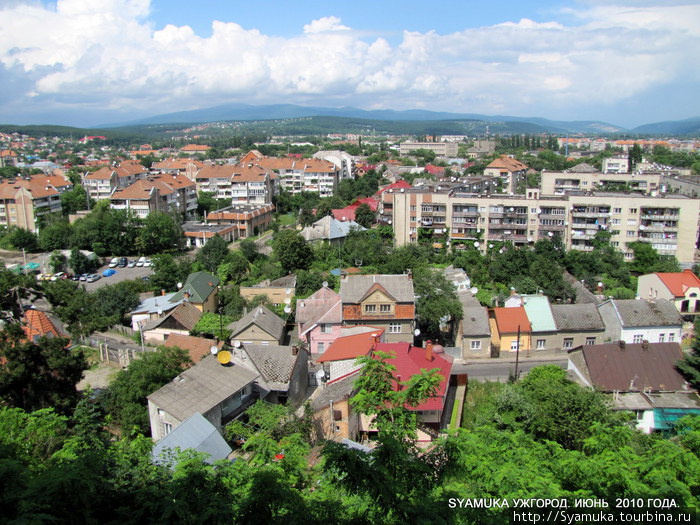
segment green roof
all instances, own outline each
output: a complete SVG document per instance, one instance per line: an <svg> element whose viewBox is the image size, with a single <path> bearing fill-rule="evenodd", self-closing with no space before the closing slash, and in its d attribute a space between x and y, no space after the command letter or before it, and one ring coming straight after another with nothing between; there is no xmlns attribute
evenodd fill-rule
<svg viewBox="0 0 700 525"><path fill-rule="evenodd" d="M540 332L554 332L558 330L551 310L549 301L547 297L538 294L526 295L522 295L523 304L528 318L531 324L533 333Z"/></svg>
<svg viewBox="0 0 700 525"><path fill-rule="evenodd" d="M212 292L219 284L219 279L215 276L206 272L201 271L190 274L182 287L169 301L176 302L185 299L185 294L189 295L188 301L195 303L204 303Z"/></svg>

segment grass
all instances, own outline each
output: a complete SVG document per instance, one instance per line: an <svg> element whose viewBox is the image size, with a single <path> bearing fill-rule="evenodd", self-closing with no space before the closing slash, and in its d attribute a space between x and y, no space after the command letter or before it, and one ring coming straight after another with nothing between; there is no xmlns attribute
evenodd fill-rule
<svg viewBox="0 0 700 525"><path fill-rule="evenodd" d="M487 382L475 381L470 381L468 385L467 392L464 404L461 427L465 428L472 429L480 425L484 417L493 412L493 406L497 393L504 385L504 383L485 381Z"/></svg>

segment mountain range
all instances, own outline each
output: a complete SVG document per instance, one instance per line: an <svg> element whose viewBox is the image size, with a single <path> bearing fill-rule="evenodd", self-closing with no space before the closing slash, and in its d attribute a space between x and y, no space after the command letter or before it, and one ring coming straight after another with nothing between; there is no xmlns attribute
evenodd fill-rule
<svg viewBox="0 0 700 525"><path fill-rule="evenodd" d="M670 121L647 124L631 129L600 121L558 121L535 117L495 116L479 114L440 112L424 110L364 110L352 107L333 108L282 104L266 105L226 104L213 107L162 114L133 121L104 125L99 127L118 127L166 124L196 124L227 121L265 121L291 119L310 117L332 117L357 121L367 121L366 125L371 127L373 122L424 123L423 127L429 122L437 124L451 122L455 125L448 129L463 129L465 133L482 132L488 128L491 132L599 134L616 134L621 133L663 135L683 135L696 136L700 135L700 116L680 121Z"/></svg>

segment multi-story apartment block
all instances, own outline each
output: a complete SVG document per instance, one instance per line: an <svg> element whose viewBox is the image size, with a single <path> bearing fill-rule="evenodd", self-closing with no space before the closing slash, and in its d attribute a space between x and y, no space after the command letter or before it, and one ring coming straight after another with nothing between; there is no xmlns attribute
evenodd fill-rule
<svg viewBox="0 0 700 525"><path fill-rule="evenodd" d="M345 151L320 151L314 154L314 158L323 160L328 162L332 162L339 170L338 175L339 179L343 179L352 177L354 172L355 164L353 157Z"/></svg>
<svg viewBox="0 0 700 525"><path fill-rule="evenodd" d="M213 193L216 199L230 199L232 203L251 203L262 204L272 202L272 197L274 193L274 183L276 176L272 170L257 165L211 165L201 168L196 175L197 191Z"/></svg>
<svg viewBox="0 0 700 525"><path fill-rule="evenodd" d="M197 197L195 184L183 175L154 175L138 180L124 189L116 190L110 198L110 208L115 209L126 209L134 211L138 217L143 218L147 217L149 213L156 211L167 212L173 211L183 213L187 216L193 214L197 207Z"/></svg>
<svg viewBox="0 0 700 525"><path fill-rule="evenodd" d="M256 235L267 229L272 221L275 206L271 204L235 204L231 206L211 212L207 216L208 222L212 224L227 225L234 225L236 232L235 239L240 238L245 238Z"/></svg>
<svg viewBox="0 0 700 525"><path fill-rule="evenodd" d="M400 155L404 156L409 155L411 151L423 149L433 151L437 155L443 157L455 157L458 153L458 144L451 142L404 142L400 144Z"/></svg>
<svg viewBox="0 0 700 525"><path fill-rule="evenodd" d="M616 157L605 158L603 161L603 173L629 173L629 158L625 156L614 156Z"/></svg>
<svg viewBox="0 0 700 525"><path fill-rule="evenodd" d="M257 165L269 170L274 170L279 178L279 184L281 188L293 194L297 194L304 191L316 192L322 197L329 197L335 194L340 176L341 169L332 162L315 158L309 159L279 158L263 157L257 161Z"/></svg>
<svg viewBox="0 0 700 525"><path fill-rule="evenodd" d="M631 190L651 194L661 190L662 173L601 173L588 165L584 164L563 172L551 171L544 170L541 174L540 188L543 195L557 195L572 192L586 192L598 190L607 190L612 191L621 190Z"/></svg>
<svg viewBox="0 0 700 525"><path fill-rule="evenodd" d="M490 163L484 170L483 176L501 177L507 185L507 192L511 193L515 192L519 182L525 179L528 166L514 158L508 155L502 155Z"/></svg>
<svg viewBox="0 0 700 525"><path fill-rule="evenodd" d="M206 166L203 162L189 158L172 158L172 157L162 161L153 163L151 167L151 173L158 173L181 174L187 176L190 180L195 181L197 172Z"/></svg>
<svg viewBox="0 0 700 525"><path fill-rule="evenodd" d="M33 175L29 177L3 181L0 185L0 226L10 227L14 226L32 231L37 231L37 219L42 215L53 213L60 213L61 209L60 195L65 191L71 189L73 185L67 177L56 175Z"/></svg>
<svg viewBox="0 0 700 525"><path fill-rule="evenodd" d="M493 242L510 242L516 245L525 245L544 238L560 237L567 249L589 251L593 249L592 241L599 230L608 230L611 234L611 242L631 260L634 252L627 245L637 241L649 242L661 255L674 255L682 263L693 263L697 237L700 200L678 195L646 196L635 194L594 192L583 195L541 196L539 190L528 190L526 195L503 196L450 193L436 193L414 189L393 193L392 217L383 217L393 223L396 244L400 246L418 240L419 235L428 236L438 242L450 241L454 245L472 244L485 252Z"/></svg>
<svg viewBox="0 0 700 525"><path fill-rule="evenodd" d="M130 160L120 162L119 166L103 167L96 171L84 175L82 180L83 186L93 200L101 200L110 198L113 192L118 189L122 189L127 187L137 180L148 176L148 169L141 165L138 161Z"/></svg>

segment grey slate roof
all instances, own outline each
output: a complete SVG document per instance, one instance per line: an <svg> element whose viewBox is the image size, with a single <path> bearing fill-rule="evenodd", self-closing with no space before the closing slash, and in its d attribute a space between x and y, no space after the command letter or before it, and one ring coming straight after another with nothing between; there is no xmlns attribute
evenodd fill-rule
<svg viewBox="0 0 700 525"><path fill-rule="evenodd" d="M279 343L284 335L285 321L279 317L265 306L256 306L254 309L239 320L228 325L227 328L231 330L231 337L234 338L248 327L254 324L276 339Z"/></svg>
<svg viewBox="0 0 700 525"><path fill-rule="evenodd" d="M674 304L664 299L658 299L655 301L651 301L640 299L633 299L629 300L612 300L620 317L623 328L638 327L669 326L682 326L682 319L680 314Z"/></svg>
<svg viewBox="0 0 700 525"><path fill-rule="evenodd" d="M573 173L598 173L599 171L594 167L589 164L584 162L566 170L566 172Z"/></svg>
<svg viewBox="0 0 700 525"><path fill-rule="evenodd" d="M413 281L406 275L349 275L341 280L340 293L343 303L360 303L369 289L376 284L381 285L397 302L406 303L413 303L415 300Z"/></svg>
<svg viewBox="0 0 700 525"><path fill-rule="evenodd" d="M205 460L208 464L220 459L226 459L232 450L221 435L213 425L199 413L195 413L155 444L152 450L152 458L154 463L174 468L174 464L167 455L168 450L179 450L193 449L208 455ZM165 454L163 458L160 454Z"/></svg>
<svg viewBox="0 0 700 525"><path fill-rule="evenodd" d="M322 240L331 240L342 239L348 236L351 229L356 229L363 232L366 229L354 221L340 221L330 216L326 216L311 225L304 228L301 232L301 236L307 241Z"/></svg>
<svg viewBox="0 0 700 525"><path fill-rule="evenodd" d="M171 301L181 301L185 299L185 294L189 294L189 301L196 303L204 303L209 296L219 283L219 279L213 275L206 272L201 271L190 274L180 290L172 296Z"/></svg>
<svg viewBox="0 0 700 525"><path fill-rule="evenodd" d="M140 314L151 314L160 311L164 312L172 309L182 302L182 298L178 299L174 299L176 293L171 293L171 294L152 296L154 297L149 297L143 300L140 305L130 312L129 315Z"/></svg>
<svg viewBox="0 0 700 525"><path fill-rule="evenodd" d="M559 304L550 305L556 326L559 331L573 332L597 330L604 330L605 326L597 307L594 303L583 303L579 304Z"/></svg>
<svg viewBox="0 0 700 525"><path fill-rule="evenodd" d="M299 352L295 357L290 346L266 345L254 345L246 344L244 350L270 388L277 391L284 391L288 390L293 371L298 358L306 358L305 352Z"/></svg>
<svg viewBox="0 0 700 525"><path fill-rule="evenodd" d="M141 330L146 331L151 330L160 326L168 319L171 318L178 322L184 328L189 331L191 331L197 323L203 314L203 313L189 302L184 301L171 311L171 312L164 316L159 318L153 319L143 324Z"/></svg>
<svg viewBox="0 0 700 525"><path fill-rule="evenodd" d="M464 337L485 336L490 336L490 325L489 325L487 309L481 306L474 307L463 307L462 332Z"/></svg>
<svg viewBox="0 0 700 525"><path fill-rule="evenodd" d="M331 401L335 402L346 399L354 390L354 384L360 374L355 373L344 378L329 384L317 387L321 390L312 401L312 408L315 411L328 407Z"/></svg>
<svg viewBox="0 0 700 525"><path fill-rule="evenodd" d="M204 414L220 403L258 378L260 374L244 365L241 361L233 359L229 365L221 365L213 354L204 358L198 363L182 373L172 381L147 397L150 401L177 419L183 421L197 412Z"/></svg>

